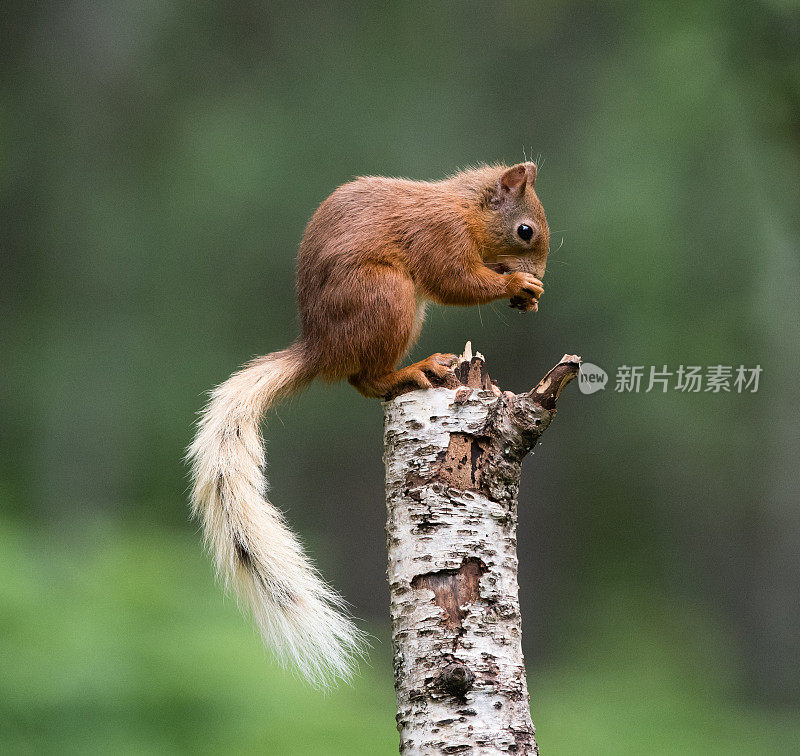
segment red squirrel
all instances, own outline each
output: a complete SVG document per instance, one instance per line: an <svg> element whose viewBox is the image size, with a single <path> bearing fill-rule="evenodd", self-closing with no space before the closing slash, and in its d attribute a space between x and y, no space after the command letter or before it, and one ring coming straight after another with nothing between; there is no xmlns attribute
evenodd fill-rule
<svg viewBox="0 0 800 756"><path fill-rule="evenodd" d="M363 646L362 635L344 613L340 597L320 578L278 510L266 499L265 458L259 430L260 417L275 401L299 390L317 377L330 381L346 380L367 397L383 397L402 387L431 388L430 376L443 377L455 357L437 354L398 370L397 364L418 339L428 301L449 305L478 305L505 298L522 311L537 310L550 240L543 207L534 191L537 166L529 161L510 167L497 165L472 168L437 183L365 176L339 187L319 206L307 226L299 247L297 286L302 327L300 339L286 349L253 360L214 390L200 418L196 436L188 451L193 473L192 509L201 520L220 575L234 586L250 607L262 636L281 662L290 661L312 683L323 684L335 677L348 678Z"/></svg>

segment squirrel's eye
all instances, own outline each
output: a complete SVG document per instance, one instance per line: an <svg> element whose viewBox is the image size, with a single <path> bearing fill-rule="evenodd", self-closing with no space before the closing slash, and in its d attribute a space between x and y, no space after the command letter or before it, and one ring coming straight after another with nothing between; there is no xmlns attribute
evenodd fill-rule
<svg viewBox="0 0 800 756"><path fill-rule="evenodd" d="M530 225L524 224L520 224L517 229L518 236L523 240L527 242L530 241L533 236L533 229Z"/></svg>

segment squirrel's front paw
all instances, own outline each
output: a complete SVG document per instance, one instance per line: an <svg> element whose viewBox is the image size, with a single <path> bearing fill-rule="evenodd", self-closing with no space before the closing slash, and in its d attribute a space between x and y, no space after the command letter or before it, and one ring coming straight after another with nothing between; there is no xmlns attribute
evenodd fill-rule
<svg viewBox="0 0 800 756"><path fill-rule="evenodd" d="M536 311L538 308L538 300L544 290L541 280L532 274L521 272L516 272L508 275L508 282L506 286L506 293L509 295L511 307L525 311Z"/></svg>
<svg viewBox="0 0 800 756"><path fill-rule="evenodd" d="M536 299L517 296L510 299L509 307L525 312L534 312L538 311L538 300Z"/></svg>

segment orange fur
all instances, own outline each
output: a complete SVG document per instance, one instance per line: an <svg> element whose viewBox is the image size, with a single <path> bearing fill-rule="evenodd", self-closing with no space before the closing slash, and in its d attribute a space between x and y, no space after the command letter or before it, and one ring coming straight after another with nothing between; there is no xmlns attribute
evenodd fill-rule
<svg viewBox="0 0 800 756"><path fill-rule="evenodd" d="M298 261L298 295L302 326L301 338L310 372L332 381L346 379L370 397L387 393L400 382L428 386L423 372L432 368L428 361L397 372L396 366L417 338L421 324L417 307L425 300L451 305L475 305L505 298L514 300L521 309L536 309L549 246L549 233L543 209L534 189L536 165L527 163L512 167L486 166L461 172L442 182L426 182L370 177L341 186L323 202L310 221L300 245ZM533 226L535 236L526 245L515 232L520 222Z"/></svg>

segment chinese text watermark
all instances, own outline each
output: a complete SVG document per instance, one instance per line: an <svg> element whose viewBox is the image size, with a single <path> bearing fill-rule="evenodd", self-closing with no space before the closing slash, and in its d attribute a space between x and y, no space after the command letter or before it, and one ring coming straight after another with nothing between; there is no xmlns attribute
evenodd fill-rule
<svg viewBox="0 0 800 756"><path fill-rule="evenodd" d="M754 393L758 391L760 378L763 369L759 364L753 367L726 365L679 365L673 368L666 366L622 365L617 368L613 391L621 393L640 393L676 391L684 393ZM608 375L602 368L591 363L584 363L581 368L579 379L579 389L586 394L591 394L604 389L608 380Z"/></svg>

